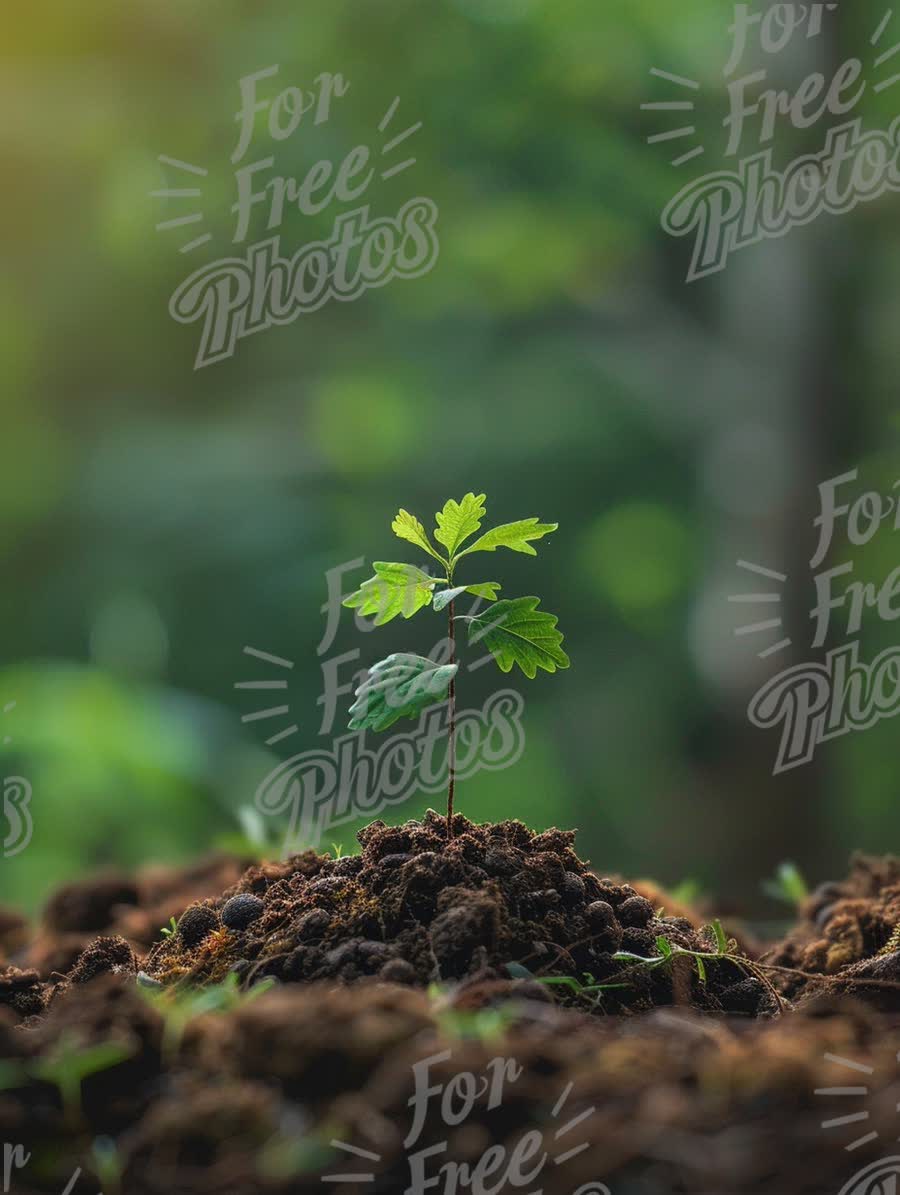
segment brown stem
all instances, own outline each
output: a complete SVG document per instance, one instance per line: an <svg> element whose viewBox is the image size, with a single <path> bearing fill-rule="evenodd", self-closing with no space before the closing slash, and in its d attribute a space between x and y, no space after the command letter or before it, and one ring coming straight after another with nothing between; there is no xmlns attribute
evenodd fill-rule
<svg viewBox="0 0 900 1195"><path fill-rule="evenodd" d="M449 715L448 738L448 789L447 806L448 838L453 838L453 813L455 785L456 744L455 740L456 730L455 674L449 684L448 704ZM454 665L456 661L456 649L454 612L455 603L452 599L448 604L449 620L449 635L450 647L449 664Z"/></svg>

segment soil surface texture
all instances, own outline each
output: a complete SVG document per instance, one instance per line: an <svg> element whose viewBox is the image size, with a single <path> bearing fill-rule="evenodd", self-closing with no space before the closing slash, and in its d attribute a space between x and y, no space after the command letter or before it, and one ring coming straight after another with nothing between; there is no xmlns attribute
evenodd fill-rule
<svg viewBox="0 0 900 1195"><path fill-rule="evenodd" d="M153 947L145 966L149 976L161 981L220 982L231 969L251 981L270 976L284 983L372 978L416 986L447 983L466 984L558 977L605 986L601 994L602 1011L639 1010L675 1002L754 1016L776 1011L776 999L761 979L733 960L710 961L705 976L685 958L670 967L653 969L615 959L622 952L646 958L657 956L657 939L662 935L674 946L707 953L715 949L711 935L680 916L667 916L631 885L597 877L574 851L575 832L552 830L537 835L519 821L478 825L457 814L452 838L448 838L446 818L430 811L423 820L392 828L376 821L359 834L362 854L335 859L309 852L279 864L251 868L234 888L184 915L177 933Z"/></svg>
<svg viewBox="0 0 900 1195"><path fill-rule="evenodd" d="M787 936L763 953L748 938L726 939L652 885L599 878L575 852L572 832L533 833L518 821L477 826L457 815L450 839L445 818L431 814L393 829L377 821L360 834L361 854L337 859L311 852L260 865L218 855L187 869L144 868L133 878L109 872L59 889L34 930L12 910L0 915L0 1124L6 1191L20 1195L303 1195L307 1192L394 1195L406 1192L573 1195L884 1195L900 1186L896 1146L900 1092L900 861L855 856L848 876L814 890ZM160 937L170 916L177 928Z"/></svg>

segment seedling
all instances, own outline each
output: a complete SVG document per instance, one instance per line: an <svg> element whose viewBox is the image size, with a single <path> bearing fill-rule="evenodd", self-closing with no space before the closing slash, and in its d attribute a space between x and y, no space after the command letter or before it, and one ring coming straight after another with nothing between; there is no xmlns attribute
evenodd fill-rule
<svg viewBox="0 0 900 1195"><path fill-rule="evenodd" d="M720 923L717 919L711 926L716 946L715 951L694 951L672 944L665 935L656 936L656 944L659 954L651 958L647 958L628 951L620 951L613 955L615 961L630 963L644 967L648 970L655 970L670 964L676 957L687 957L694 961L700 981L705 984L707 977L706 961L721 961L727 959L739 965L744 961L736 956L737 943L727 939Z"/></svg>
<svg viewBox="0 0 900 1195"><path fill-rule="evenodd" d="M566 987L578 998L587 999L594 1008L603 998L603 993L608 990L623 989L631 987L629 983L599 983L591 972L584 972L581 981L571 976L537 976L521 963L515 961L506 963L506 969L511 978L528 980L540 983L548 987Z"/></svg>
<svg viewBox="0 0 900 1195"><path fill-rule="evenodd" d="M555 986L569 988L577 998L587 1000L593 1009L603 1000L605 992L611 990L628 989L633 985L626 983L599 983L593 974L585 972L582 982L570 976L558 976L540 977L537 981L549 987Z"/></svg>
<svg viewBox="0 0 900 1195"><path fill-rule="evenodd" d="M28 1080L27 1072L23 1064L17 1061L9 1060L0 1060L0 1093L7 1090L13 1090L26 1084Z"/></svg>
<svg viewBox="0 0 900 1195"><path fill-rule="evenodd" d="M697 879L688 877L669 890L673 901L682 905L693 906L703 899L704 895L703 887Z"/></svg>
<svg viewBox="0 0 900 1195"><path fill-rule="evenodd" d="M462 1040L476 1040L487 1042L503 1036L515 1020L515 1009L509 1005L504 1005L474 1009L462 1009L451 1006L452 989L437 983L431 983L427 990L436 1024L447 1037Z"/></svg>
<svg viewBox="0 0 900 1195"><path fill-rule="evenodd" d="M90 1155L91 1164L95 1174L100 1181L104 1195L120 1195L123 1170L123 1160L115 1140L108 1136L102 1136L94 1139L91 1146Z"/></svg>
<svg viewBox="0 0 900 1195"><path fill-rule="evenodd" d="M304 1123L300 1119L295 1126L289 1122L279 1129L262 1147L257 1156L257 1169L262 1178L281 1182L321 1171L336 1157L336 1151L329 1143L332 1133L326 1133L322 1126L313 1133L303 1134Z"/></svg>
<svg viewBox="0 0 900 1195"><path fill-rule="evenodd" d="M505 674L516 664L529 679L534 679L539 668L551 673L569 666L555 616L538 609L540 599L533 596L498 600L499 582L461 583L455 574L462 559L476 552L492 552L501 547L532 556L537 554L530 543L557 529L558 525L531 518L495 527L463 547L480 528L485 512L485 495L466 494L460 502L450 499L437 514L434 538L444 551L434 547L420 520L401 508L391 526L398 537L417 546L441 567L435 575L413 564L375 561L375 574L342 603L372 617L378 627L401 615L407 619L429 605L437 612L448 611L447 657L445 663L406 653L393 654L373 666L355 695L357 699L350 711L350 730L385 730L402 717L416 718L427 705L448 700L448 782L447 805L448 835L452 835L455 788L456 730L457 622L466 622L470 647L482 642ZM482 613L456 614L456 601L466 594L494 604Z"/></svg>
<svg viewBox="0 0 900 1195"><path fill-rule="evenodd" d="M764 881L762 885L763 891L771 898L786 904L795 909L799 908L806 900L809 894L808 886L802 874L796 864L786 860L780 864L776 871L774 878Z"/></svg>
<svg viewBox="0 0 900 1195"><path fill-rule="evenodd" d="M707 951L691 950L672 943L663 935L657 936L656 945L659 955L648 958L626 951L620 951L613 955L614 960L653 971L673 964L676 958L688 957L696 968L699 980L704 985L707 981L707 963L730 963L747 975L756 978L768 989L779 1009L784 1005L781 998L759 965L739 954L737 943L734 939L728 939L719 920L714 920L708 928L714 940L715 948Z"/></svg>
<svg viewBox="0 0 900 1195"><path fill-rule="evenodd" d="M107 1042L82 1047L71 1035L63 1035L49 1055L38 1062L30 1071L32 1077L52 1084L59 1091L65 1119L70 1124L77 1123L81 1115L81 1093L83 1080L91 1076L111 1068L132 1056L133 1050L121 1043Z"/></svg>
<svg viewBox="0 0 900 1195"><path fill-rule="evenodd" d="M162 927L160 932L165 939L173 936L177 933L177 922L175 917L171 916L168 926Z"/></svg>
<svg viewBox="0 0 900 1195"><path fill-rule="evenodd" d="M229 973L223 982L201 988L171 986L163 989L151 989L140 985L138 989L164 1019L163 1054L170 1059L178 1048L187 1025L196 1017L206 1013L229 1012L250 1002L275 985L275 978L264 979L247 990L241 989L239 978L235 973Z"/></svg>
<svg viewBox="0 0 900 1195"><path fill-rule="evenodd" d="M490 1042L504 1036L516 1018L515 1008L502 1005L474 1010L447 1008L435 1013L435 1021L444 1034L450 1039Z"/></svg>

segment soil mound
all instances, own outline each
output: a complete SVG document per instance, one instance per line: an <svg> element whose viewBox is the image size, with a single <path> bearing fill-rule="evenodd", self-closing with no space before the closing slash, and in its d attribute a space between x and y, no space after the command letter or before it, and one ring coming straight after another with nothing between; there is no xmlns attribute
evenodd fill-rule
<svg viewBox="0 0 900 1195"><path fill-rule="evenodd" d="M102 876L55 900L42 933L85 935L89 943L64 981L49 982L22 964L21 926L9 921L16 964L0 968L0 1137L21 1147L8 1189L18 1195L58 1195L80 1169L79 1189L136 1195L294 1195L331 1190L389 1195L409 1188L418 1165L467 1191L479 1165L486 1179L524 1149L542 1164L533 1186L551 1195L639 1192L643 1195L811 1195L840 1190L854 1174L867 1192L900 1178L889 1166L896 1126L900 953L895 932L900 863L856 857L848 880L813 892L799 925L774 952L780 970L767 971L798 998L779 1018L753 962L719 957L706 963L704 981L692 958L673 958L651 967L614 957L619 951L659 960L667 946L714 953L715 942L685 914L665 916L628 883L596 877L574 851L574 834L553 830L536 835L517 822L477 826L458 816L449 841L445 818L433 814L394 829L377 822L361 833L362 855L339 860L311 853L252 867L216 897L206 889L183 910L177 930L142 957L132 938L107 928L144 907L122 901L121 877ZM585 973L617 986L591 999L576 990ZM339 1179L363 1171L370 1176L354 1185ZM265 991L257 982L269 976L284 981Z"/></svg>
<svg viewBox="0 0 900 1195"><path fill-rule="evenodd" d="M123 936L140 955L146 952L172 917L178 918L190 904L214 895L236 882L252 860L216 852L185 867L146 865L132 876L111 869L59 888L46 903L36 932L24 953L21 949L25 935L0 909L0 952L7 941L6 955L23 967L37 970L43 979L70 971L82 953L99 934Z"/></svg>
<svg viewBox="0 0 900 1195"><path fill-rule="evenodd" d="M579 983L621 984L600 993L600 1011L632 1011L675 1002L753 1015L773 1011L773 998L763 982L732 960L711 961L703 973L682 957L666 967L649 968L613 958L618 951L649 958L659 956L658 937L687 950L711 951L711 938L682 917L658 916L651 903L630 885L597 878L574 851L575 834L554 829L537 834L518 821L478 825L457 814L450 839L445 818L430 810L423 820L391 828L378 820L359 833L361 855L335 859L308 852L281 863L252 868L218 899L187 910L175 934L153 947L144 969L159 982L217 983L233 970L247 983L270 976L284 982L374 979L411 985L529 982L529 978L566 977L575 981L570 997Z"/></svg>
<svg viewBox="0 0 900 1195"><path fill-rule="evenodd" d="M776 982L792 1000L826 991L853 993L862 998L896 1009L900 1008L900 859L893 856L871 857L859 854L852 857L850 873L844 881L824 883L814 890L802 908L798 925L764 960L785 970Z"/></svg>

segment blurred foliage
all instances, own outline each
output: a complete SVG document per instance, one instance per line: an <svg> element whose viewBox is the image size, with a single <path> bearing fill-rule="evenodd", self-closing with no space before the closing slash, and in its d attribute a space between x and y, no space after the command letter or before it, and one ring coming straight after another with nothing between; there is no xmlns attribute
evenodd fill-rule
<svg viewBox="0 0 900 1195"><path fill-rule="evenodd" d="M0 288L1 543L0 704L18 702L0 725L4 761L33 781L34 842L2 862L4 899L34 908L58 882L96 864L191 856L228 832L278 756L327 746L345 723L321 735L325 574L370 544L376 559L391 553L387 526L397 507L432 512L445 495L488 490L496 522L532 514L562 525L541 554L541 595L560 618L573 668L527 691L525 757L510 770L468 780L457 799L467 814L581 827L581 847L599 866L752 895L781 858L793 857L811 879L840 868L850 847L882 848L897 826L893 724L830 743L802 774L772 778L776 739L749 731L745 703L772 668L733 634L740 557L788 571L796 610L809 611L809 586L792 566L812 555L815 485L849 466L887 490L896 476L899 232L893 198L743 251L722 275L686 287L688 246L662 235L659 212L683 180L665 147L645 144L660 122L640 104L672 97L654 66L701 81L696 123L712 170L721 130L727 11L709 0L687 0L674 12L652 0L436 0L223 3L42 0L6 15L0 141L6 172ZM373 213L392 214L413 194L439 205L440 258L433 270L240 341L233 359L195 372L197 330L171 321L168 298L189 271L230 251L239 79L278 62L278 88L339 71L351 85L326 124L302 126L275 150L277 171L301 176L312 163L376 141L379 119L399 95L397 129L424 122L409 145L416 167L372 186ZM241 654L245 644L294 660L288 697L299 734L266 751L272 723L239 721L260 704L233 683L275 674ZM202 209L212 245L183 257L184 230L153 231L186 209L148 194L177 180L159 154L203 166ZM841 18L841 55L867 44L884 6L863 0ZM292 248L330 234L335 206L312 218L291 211L280 233ZM860 576L883 579L898 555L887 533L854 557ZM503 592L532 592L531 562L508 560ZM896 96L867 95L865 117L882 126L893 118ZM484 668L467 680L466 705L482 701L499 683ZM359 643L347 610L329 659ZM893 635L891 625L866 624L865 658ZM376 654L404 648L403 629L388 628ZM387 816L416 815L433 801L417 796ZM249 159L269 151L263 113ZM345 681L377 651L365 638L360 660L341 671ZM796 133L780 132L779 152L796 148ZM350 847L354 825L326 835Z"/></svg>

